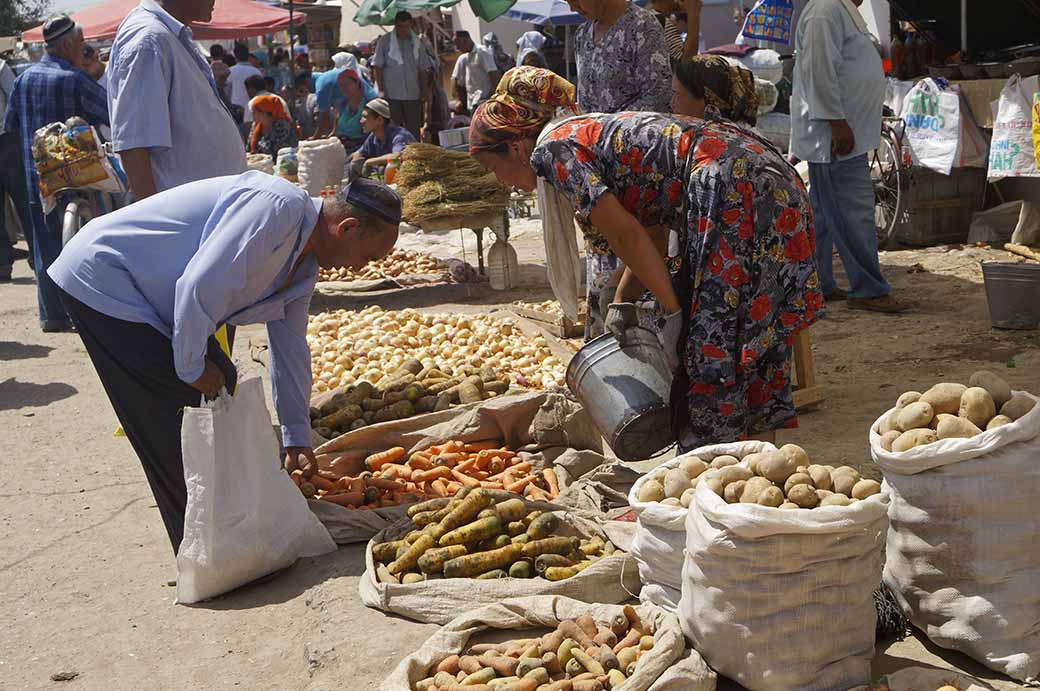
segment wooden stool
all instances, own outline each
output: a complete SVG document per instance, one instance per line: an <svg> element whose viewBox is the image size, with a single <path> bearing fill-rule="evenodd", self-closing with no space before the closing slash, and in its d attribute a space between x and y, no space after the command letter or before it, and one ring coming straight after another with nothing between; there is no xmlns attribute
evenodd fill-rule
<svg viewBox="0 0 1040 691"><path fill-rule="evenodd" d="M816 383L814 358L811 347L811 339L808 327L807 328L796 332L793 336L793 358L795 381L793 397L796 410L800 410L820 402L825 399L824 387Z"/></svg>

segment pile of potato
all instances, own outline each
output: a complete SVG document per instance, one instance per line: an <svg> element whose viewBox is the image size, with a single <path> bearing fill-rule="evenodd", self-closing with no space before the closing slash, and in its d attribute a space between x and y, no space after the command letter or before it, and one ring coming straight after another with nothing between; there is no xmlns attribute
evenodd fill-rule
<svg viewBox="0 0 1040 691"><path fill-rule="evenodd" d="M1035 401L1026 395L1013 395L1007 382L990 371L978 371L970 376L968 386L958 383L939 383L922 393L914 391L905 392L898 398L895 408L882 420L878 431L881 436L881 447L888 451L902 452L945 439L968 438L1013 422L1025 415L1034 407Z"/></svg>
<svg viewBox="0 0 1040 691"><path fill-rule="evenodd" d="M679 467L668 470L660 469L640 488L639 501L654 501L677 507L688 507L693 499L694 489L702 482L728 503L748 503L783 509L810 509L826 506L846 506L880 492L880 483L862 477L853 467L811 464L805 450L795 444L788 444L775 451L751 453L741 458L727 454L708 459L691 456L683 458Z"/></svg>
<svg viewBox="0 0 1040 691"><path fill-rule="evenodd" d="M440 661L426 672L431 675L415 684L414 691L486 691L598 691L618 689L635 673L641 659L654 648L654 635L632 607L627 606L608 626L597 625L591 616L561 621L555 630L538 638L517 639L495 644L473 644L464 655L452 655Z"/></svg>
<svg viewBox="0 0 1040 691"><path fill-rule="evenodd" d="M327 439L375 423L404 419L420 414L444 410L454 404L467 404L481 401L506 393L510 387L509 380L489 367L477 368L469 366L460 367L453 375L432 367L425 367L418 360L410 359L404 362L397 371L381 379L378 385L362 380L336 394L321 406L310 408L311 424L316 433Z"/></svg>
<svg viewBox="0 0 1040 691"><path fill-rule="evenodd" d="M557 300L553 299L536 303L517 300L513 303L515 306L534 311L541 312L551 317L562 318L564 315L561 305ZM584 298L579 299L579 317L586 312L586 303Z"/></svg>
<svg viewBox="0 0 1040 691"><path fill-rule="evenodd" d="M307 336L311 351L314 389L320 392L353 385L363 380L375 384L397 372L407 360L416 359L425 367L447 372L455 372L466 366L479 369L489 367L521 387L536 389L564 385L566 366L550 351L546 340L539 335L528 340L510 319L498 319L489 315L424 314L412 309L388 312L374 306L358 312L340 310L313 315L309 320Z"/></svg>
<svg viewBox="0 0 1040 691"><path fill-rule="evenodd" d="M565 527L557 514L530 509L514 494L500 489L462 487L452 498L433 499L410 507L407 512L417 527L399 540L377 544L373 548L373 557L378 564L376 576L380 582L406 584L441 578L470 578L483 579L540 577L553 581L565 580L579 573L600 558L613 554L617 550L612 543L597 536L582 538L562 535L558 532Z"/></svg>
<svg viewBox="0 0 1040 691"><path fill-rule="evenodd" d="M710 466L697 456L688 456L679 459L679 465L674 468L658 468L650 472L650 477L640 488L637 498L643 502L654 502L677 508L688 508L692 502L698 479Z"/></svg>
<svg viewBox="0 0 1040 691"><path fill-rule="evenodd" d="M394 249L384 258L370 262L359 270L355 271L348 268L320 269L318 281L339 281L372 280L412 275L435 274L443 274L446 281L450 278L449 268L447 264L424 252L412 250Z"/></svg>

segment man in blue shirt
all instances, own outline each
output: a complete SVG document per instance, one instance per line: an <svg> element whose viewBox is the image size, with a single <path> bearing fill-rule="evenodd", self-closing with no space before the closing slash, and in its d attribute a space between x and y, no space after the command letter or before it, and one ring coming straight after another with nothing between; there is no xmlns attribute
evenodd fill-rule
<svg viewBox="0 0 1040 691"><path fill-rule="evenodd" d="M180 440L180 409L199 405L200 393L212 398L224 387L234 390L235 370L212 336L219 324L266 323L271 354L270 368L274 398L288 459L316 469L310 438L309 399L311 388L310 354L306 336L309 305L319 268L358 267L386 255L396 242L402 200L384 184L358 179L336 197L310 198L304 190L280 178L252 171L242 174L186 183L92 221L68 244L50 271L119 419L144 468L175 552L181 542L186 498Z"/></svg>
<svg viewBox="0 0 1040 691"><path fill-rule="evenodd" d="M384 167L391 161L397 158L407 145L416 141L409 130L394 124L390 117L390 107L386 99L378 98L367 103L362 113L361 126L368 135L361 147L351 155L351 175L360 175L366 167L371 168Z"/></svg>
<svg viewBox="0 0 1040 691"><path fill-rule="evenodd" d="M34 269L36 273L40 321L44 333L69 330L69 322L56 288L46 272L61 251L61 236L64 205L60 204L49 214L43 213L32 150L33 135L39 128L77 116L96 127L109 124L105 90L81 69L84 51L83 31L68 16L60 15L47 21L42 28L47 51L39 63L32 66L16 79L10 96L3 129L7 132L16 133L21 143L33 236Z"/></svg>
<svg viewBox="0 0 1040 691"><path fill-rule="evenodd" d="M114 40L107 72L114 148L120 155L134 199L140 200L164 190L191 181L243 172L247 165L238 127L221 97L211 68L194 44L190 23L210 21L213 4L206 7L194 0L165 0L161 5L153 0L143 0L121 23Z"/></svg>

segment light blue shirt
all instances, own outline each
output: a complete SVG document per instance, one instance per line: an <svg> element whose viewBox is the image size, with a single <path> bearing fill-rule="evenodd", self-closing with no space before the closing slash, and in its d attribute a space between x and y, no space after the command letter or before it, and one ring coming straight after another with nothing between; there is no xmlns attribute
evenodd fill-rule
<svg viewBox="0 0 1040 691"><path fill-rule="evenodd" d="M194 45L191 30L172 17L153 0L142 0L140 5L131 11L120 25L112 48L108 69L108 99L114 147L117 152L139 148L149 149L157 192L191 181L240 173L246 169L245 150L236 124L219 97L211 69Z"/></svg>
<svg viewBox="0 0 1040 691"><path fill-rule="evenodd" d="M885 82L881 58L863 17L851 0L811 0L802 13L795 32L796 61L791 102L791 152L800 159L813 163L826 163L832 161L830 120L845 119L855 136L854 150L839 160L861 156L879 145Z"/></svg>
<svg viewBox="0 0 1040 691"><path fill-rule="evenodd" d="M305 256L290 281L290 274L318 221L322 200L309 197L304 190L280 178L252 171L242 174L189 183L92 220L69 242L47 272L59 287L92 309L120 320L148 324L171 339L177 376L185 382L194 382L203 373L208 339L220 324L266 323L271 354L270 369L275 402L285 446L310 446L309 397L311 386L310 352L306 338L309 305L319 269L315 257Z"/></svg>

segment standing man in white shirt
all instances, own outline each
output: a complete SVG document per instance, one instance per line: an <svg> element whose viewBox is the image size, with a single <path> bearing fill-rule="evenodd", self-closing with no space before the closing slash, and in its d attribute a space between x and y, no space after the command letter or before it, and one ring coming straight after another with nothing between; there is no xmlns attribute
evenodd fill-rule
<svg viewBox="0 0 1040 691"><path fill-rule="evenodd" d="M230 69L231 74L229 80L231 88L231 100L233 104L242 107L244 111L244 118L241 128L243 141L252 127L253 117L248 105L250 99L245 86L246 80L253 76L264 77L262 71L249 62L250 55L246 45L237 42L234 47L234 56L237 62Z"/></svg>
<svg viewBox="0 0 1040 691"><path fill-rule="evenodd" d="M908 307L894 299L880 268L874 212L874 194L867 158L868 152L879 145L885 83L880 54L858 8L864 0L812 0L803 11L795 33L796 60L791 107L792 121L791 154L809 163L810 191L816 230L816 254L821 287L827 301L848 299L848 307L887 313L904 312ZM833 277L832 248L836 245L851 285L848 293L838 287Z"/></svg>
<svg viewBox="0 0 1040 691"><path fill-rule="evenodd" d="M467 31L455 31L454 45L461 53L454 66L452 77L456 97L461 102L466 104L471 113L493 93L502 75L498 70L494 56L491 51L484 47L475 44Z"/></svg>
<svg viewBox="0 0 1040 691"><path fill-rule="evenodd" d="M111 116L114 148L120 155L135 200L144 199L156 193L195 180L240 173L245 170L245 154L236 124L221 98L210 66L195 46L189 24L209 20L212 12L212 0L203 9L194 0L165 0L162 5L152 0L142 0L141 4L127 15L118 29L109 60L108 99Z"/></svg>
<svg viewBox="0 0 1040 691"><path fill-rule="evenodd" d="M425 121L429 119L436 65L433 58L414 31L412 15L406 11L398 11L394 20L394 30L380 38L376 51L371 63L380 95L388 101L394 121L406 127L414 137L419 138Z"/></svg>

